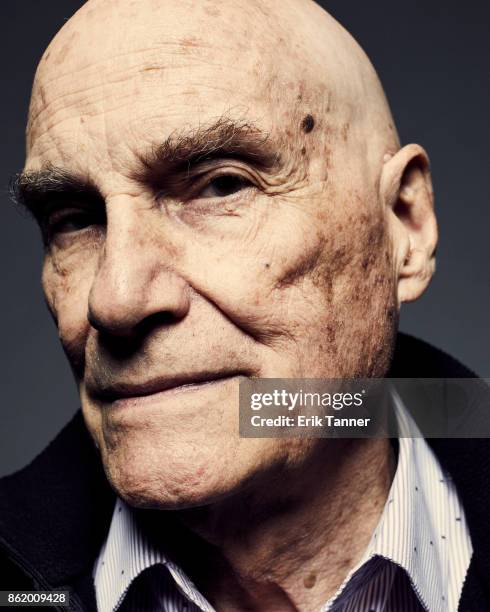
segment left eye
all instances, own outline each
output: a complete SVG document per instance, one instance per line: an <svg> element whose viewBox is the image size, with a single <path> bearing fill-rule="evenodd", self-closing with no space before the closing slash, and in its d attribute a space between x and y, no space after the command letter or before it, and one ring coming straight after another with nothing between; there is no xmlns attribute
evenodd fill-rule
<svg viewBox="0 0 490 612"><path fill-rule="evenodd" d="M235 175L222 175L211 180L199 193L199 198L207 198L224 197L232 195L250 186L251 183L242 177Z"/></svg>

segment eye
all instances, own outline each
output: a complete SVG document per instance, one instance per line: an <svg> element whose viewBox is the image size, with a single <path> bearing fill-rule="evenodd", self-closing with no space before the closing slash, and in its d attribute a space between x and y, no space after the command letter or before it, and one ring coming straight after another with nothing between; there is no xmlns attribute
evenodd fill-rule
<svg viewBox="0 0 490 612"><path fill-rule="evenodd" d="M54 211L47 219L44 225L46 232L49 236L74 233L81 231L99 222L93 213L78 209L63 209Z"/></svg>
<svg viewBox="0 0 490 612"><path fill-rule="evenodd" d="M198 194L198 198L221 198L233 195L251 186L251 182L240 176L230 174L216 177L209 182Z"/></svg>

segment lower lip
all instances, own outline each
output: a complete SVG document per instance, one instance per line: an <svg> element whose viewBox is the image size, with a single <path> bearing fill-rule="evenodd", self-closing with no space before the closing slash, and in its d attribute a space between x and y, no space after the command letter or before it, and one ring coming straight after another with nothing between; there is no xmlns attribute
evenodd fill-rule
<svg viewBox="0 0 490 612"><path fill-rule="evenodd" d="M239 374L227 377L198 383L192 383L170 388L159 392L141 396L135 396L118 399L110 403L111 408L116 409L122 409L132 407L142 407L147 405L160 403L165 400L177 397L190 395L208 390L213 391L218 387L222 387L233 382L238 382L241 377Z"/></svg>

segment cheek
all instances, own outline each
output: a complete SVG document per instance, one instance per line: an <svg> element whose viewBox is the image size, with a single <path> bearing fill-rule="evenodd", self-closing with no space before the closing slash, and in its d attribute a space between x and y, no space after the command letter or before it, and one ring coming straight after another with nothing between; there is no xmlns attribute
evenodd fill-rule
<svg viewBox="0 0 490 612"><path fill-rule="evenodd" d="M46 301L57 326L60 339L64 350L77 377L81 377L83 371L85 346L90 327L87 317L88 298L95 271L95 262L89 258L82 264L79 259L77 266L62 265L53 257L48 255L44 263L42 281Z"/></svg>
<svg viewBox="0 0 490 612"><path fill-rule="evenodd" d="M262 202L260 211L256 211L247 218L233 220L236 226L224 228L220 235L200 236L187 251L186 267L192 275L193 283L197 290L218 306L240 327L259 337L272 339L290 332L291 320L305 298L302 294L297 302L294 289L308 281L317 263L324 244L324 237L317 229L318 219L297 202L281 199L281 201ZM227 220L228 226L232 226L232 221Z"/></svg>
<svg viewBox="0 0 490 612"><path fill-rule="evenodd" d="M288 345L295 353L295 362L302 375L324 377L383 376L390 358L396 320L395 286L390 247L384 216L377 209L375 202L354 200L329 211L328 219L320 219L301 235L303 248L288 251L287 266L278 266L273 291L261 301L260 307L275 306L273 316L280 316L283 329L291 341Z"/></svg>
<svg viewBox="0 0 490 612"><path fill-rule="evenodd" d="M331 321L327 327L327 334L338 362L347 364L351 376L353 371L356 376L384 376L391 356L391 351L396 324L396 313L395 280L391 260L391 251L385 221L382 215L361 213L350 221L348 230L344 232L330 258L332 262L343 260L343 266L338 265L330 270L331 284L329 307Z"/></svg>

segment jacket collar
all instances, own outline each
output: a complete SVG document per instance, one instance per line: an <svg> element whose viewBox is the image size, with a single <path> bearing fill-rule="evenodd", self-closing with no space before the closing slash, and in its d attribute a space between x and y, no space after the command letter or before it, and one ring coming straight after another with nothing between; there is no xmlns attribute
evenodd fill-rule
<svg viewBox="0 0 490 612"><path fill-rule="evenodd" d="M0 548L6 548L9 556L16 558L26 572L53 587L59 587L75 583L93 562L108 528L114 501L114 494L108 485L96 451L85 426L79 410L74 417L49 446L28 466L17 473L0 480Z"/></svg>

